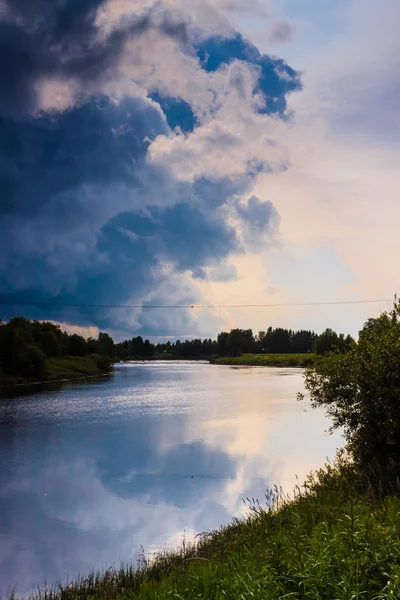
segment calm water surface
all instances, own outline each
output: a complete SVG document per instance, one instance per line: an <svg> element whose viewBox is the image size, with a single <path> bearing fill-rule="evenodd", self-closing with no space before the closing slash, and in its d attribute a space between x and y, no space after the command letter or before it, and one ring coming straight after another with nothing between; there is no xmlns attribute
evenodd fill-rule
<svg viewBox="0 0 400 600"><path fill-rule="evenodd" d="M182 538L217 527L244 511L243 497L264 499L265 490L275 484L291 492L297 474L301 480L309 471L322 465L327 457L333 457L342 440L339 435L329 436L325 433L329 425L322 412L310 410L308 404L296 402L296 393L303 390L302 371L298 369L236 368L197 363L158 363L121 364L113 379L65 385L57 391L42 391L9 400L0 399L0 596L16 583L18 593L28 593L34 584L52 583L86 573L94 567L105 567L129 560L136 561L141 545L147 552L178 545Z"/></svg>

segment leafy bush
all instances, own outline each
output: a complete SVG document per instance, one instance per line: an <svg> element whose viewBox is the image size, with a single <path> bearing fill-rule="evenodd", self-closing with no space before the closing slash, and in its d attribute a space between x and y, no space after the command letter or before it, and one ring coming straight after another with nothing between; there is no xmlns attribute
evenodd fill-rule
<svg viewBox="0 0 400 600"><path fill-rule="evenodd" d="M109 372L112 370L112 364L109 357L102 355L96 355L95 358L96 364L98 368L102 371Z"/></svg>
<svg viewBox="0 0 400 600"><path fill-rule="evenodd" d="M392 311L383 313L378 319L370 319L360 333L358 342L353 344L348 352L343 354L331 353L308 369L305 377L306 389L310 391L311 402L314 407L323 406L333 421L333 429L343 428L348 444L348 448L356 464L362 468L376 469L381 475L389 479L400 473L400 303L395 299Z"/></svg>
<svg viewBox="0 0 400 600"><path fill-rule="evenodd" d="M38 347L34 345L29 345L26 350L26 362L24 372L23 374L26 376L31 377L38 379L42 378L45 370L46 357L44 353Z"/></svg>

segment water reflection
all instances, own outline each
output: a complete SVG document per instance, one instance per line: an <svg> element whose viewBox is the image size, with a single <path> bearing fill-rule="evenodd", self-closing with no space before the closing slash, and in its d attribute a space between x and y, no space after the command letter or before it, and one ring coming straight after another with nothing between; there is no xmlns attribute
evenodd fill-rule
<svg viewBox="0 0 400 600"><path fill-rule="evenodd" d="M324 435L327 424L321 412L307 412L295 399L296 392L302 389L301 371L256 368L241 369L189 363L120 365L113 380L69 385L12 400L0 400L0 594L16 583L20 593L45 580L52 582L125 560L134 560L141 545L150 551L176 543L182 535L214 528L243 512L243 497L263 497L265 489L276 483L290 490L297 474L302 479L311 468L318 468L327 456L333 456L340 439Z"/></svg>

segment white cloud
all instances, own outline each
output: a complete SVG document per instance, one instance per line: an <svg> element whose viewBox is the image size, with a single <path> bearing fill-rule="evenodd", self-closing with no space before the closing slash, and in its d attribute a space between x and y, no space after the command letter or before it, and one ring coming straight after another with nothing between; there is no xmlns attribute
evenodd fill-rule
<svg viewBox="0 0 400 600"><path fill-rule="evenodd" d="M183 53L175 41L162 35L154 28L127 45L120 66L101 90L119 99L127 95L143 98L156 87L173 96L179 96L191 104L200 124L193 133L160 135L150 144L148 165L158 169L156 178L153 170L141 172L139 179L146 193L113 189L111 202L101 202L102 212L92 210L91 197L97 197L97 192L88 190L86 202L94 216L92 229L83 247L83 260L90 261L90 249L94 246L97 231L112 215L124 210L144 209L152 203L167 206L180 201L183 193L178 187L199 177L239 179L246 175L249 163L265 162L272 172L258 177L253 191L260 197L272 201L281 216L281 251L302 258L304 269L309 268L308 257L322 247L331 249L353 275L355 282L343 289L344 276L336 273L329 294L352 298L390 297L400 284L395 265L400 246L396 229L400 213L396 198L400 178L397 167L399 158L398 137L399 120L396 100L400 86L397 26L400 9L397 2L389 0L381 7L371 0L352 0L341 15L342 30L315 52L303 57L304 91L290 97L290 107L295 113L295 124L255 113L256 99L252 93L258 73L256 67L236 62L214 73L205 73L194 56ZM190 281L188 273L178 277L181 288L207 289L212 284L217 304L230 297L240 297L244 303L269 301L268 287L279 287L281 298L291 303L304 296L304 286L299 285L298 293L289 283L271 281L271 260L262 252L258 255L234 259L232 263L238 270L239 281L213 282ZM223 0L205 4L195 1L185 5L179 0L159 5L179 11L187 22L222 33L232 31L229 19L242 13L243 2ZM76 99L77 92L63 82L50 81L41 87L42 107L59 109ZM111 29L133 9L146 10L154 2L114 0L105 6L98 22ZM291 21L271 3L253 2L250 12L272 26ZM234 319L243 326L261 325L259 317L237 314ZM235 226L233 205L228 203L224 210L224 217ZM60 251L56 233L46 240ZM360 308L356 318L358 327L367 314ZM37 243L33 231L20 242L24 250L25 239ZM174 316L174 326L184 330L186 325ZM312 267L324 274L326 267L322 262ZM297 311L286 311L282 318L290 320ZM322 323L311 315L306 324ZM64 274L73 286L74 276L72 272ZM351 325L350 318L344 318L342 329ZM58 255L55 251L50 259L57 263ZM247 188L241 202L252 192ZM212 315L209 327L217 326ZM104 195L111 198L110 190L103 190ZM132 324L136 323L137 315L132 313ZM296 38L293 47L302 42ZM84 93L97 91L89 88Z"/></svg>
<svg viewBox="0 0 400 600"><path fill-rule="evenodd" d="M327 43L324 49L308 58L303 78L305 91L290 97L289 104L295 113L296 125L280 132L279 140L290 156L290 168L283 173L267 175L260 183L255 192L266 195L275 204L281 216L281 232L287 251L295 256L301 254L303 249L318 251L321 245L330 248L353 274L354 282L347 290L348 298L389 298L400 288L400 276L397 266L397 257L400 251L400 239L397 232L400 215L397 193L400 183L398 134L400 125L396 100L400 86L399 44L396 26L400 12L399 3L390 1L383 3L353 1L345 12L346 24L340 36ZM365 318L387 307L383 304L341 310L333 308L325 315L326 326L331 318L354 330L361 326ZM332 273L332 284L340 292L343 275ZM299 284L298 293L292 291L291 302L308 292ZM305 320L315 323L315 318L310 314ZM324 274L322 263L319 268L322 282ZM321 282L320 296L327 291ZM288 279L286 288L292 288ZM310 302L314 299L310 289Z"/></svg>

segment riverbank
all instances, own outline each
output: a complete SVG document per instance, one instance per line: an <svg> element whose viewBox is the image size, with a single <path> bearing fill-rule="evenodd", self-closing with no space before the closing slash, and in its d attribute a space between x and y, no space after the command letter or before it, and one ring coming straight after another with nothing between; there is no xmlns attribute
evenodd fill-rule
<svg viewBox="0 0 400 600"><path fill-rule="evenodd" d="M1 376L0 381L0 388L8 388L21 385L29 385L39 383L55 382L62 380L70 380L100 376L111 374L113 370L112 362L106 357L99 355L90 355L82 357L71 356L57 357L50 357L46 359L43 375L40 379L27 378L21 377Z"/></svg>
<svg viewBox="0 0 400 600"><path fill-rule="evenodd" d="M247 517L200 537L196 547L184 545L179 552L161 555L150 564L142 557L138 570L126 566L117 571L110 569L101 574L93 574L53 592L49 590L33 597L49 600L96 599L127 598L141 600L160 600L174 598L185 600L200 598L204 600L225 599L335 598L344 600L350 598L380 599L400 597L400 569L398 563L400 548L400 498L398 494L381 498L369 493L357 491L354 480L338 475L330 475L323 484L313 484L296 492L296 499L291 502L275 493L267 495L268 505L264 508L259 505L251 506Z"/></svg>
<svg viewBox="0 0 400 600"><path fill-rule="evenodd" d="M124 359L114 361L117 362L131 362L133 361L138 362L161 361L186 361L190 362L201 361L209 361L211 357L203 356L179 356L172 354L168 354L156 354L152 356L147 357L143 356L131 356Z"/></svg>
<svg viewBox="0 0 400 600"><path fill-rule="evenodd" d="M255 366L278 367L305 367L313 364L317 356L313 354L244 354L237 357L221 357L210 359L211 364L221 365L244 366Z"/></svg>

